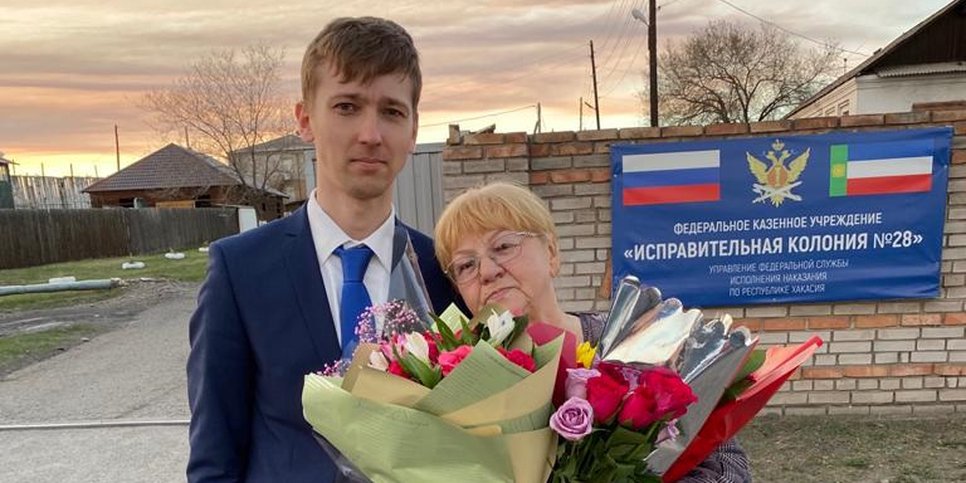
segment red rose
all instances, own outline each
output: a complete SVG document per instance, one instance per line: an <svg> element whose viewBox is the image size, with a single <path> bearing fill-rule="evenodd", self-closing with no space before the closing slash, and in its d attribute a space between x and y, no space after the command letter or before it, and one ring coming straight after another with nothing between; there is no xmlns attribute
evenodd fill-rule
<svg viewBox="0 0 966 483"><path fill-rule="evenodd" d="M640 370L619 363L602 361L593 367L597 369L602 373L606 374L616 380L624 381L631 388L636 387L638 375L640 374Z"/></svg>
<svg viewBox="0 0 966 483"><path fill-rule="evenodd" d="M536 370L535 361L529 354L519 349L515 349L511 351L499 347L497 349L506 359L531 373Z"/></svg>
<svg viewBox="0 0 966 483"><path fill-rule="evenodd" d="M440 353L438 357L438 362L442 372L443 376L447 376L453 370L471 353L473 348L467 345L462 345L451 351L445 351Z"/></svg>
<svg viewBox="0 0 966 483"><path fill-rule="evenodd" d="M616 379L611 373L602 371L602 375L588 379L587 384L587 401L593 406L595 422L603 424L612 419L620 406L630 387L622 377Z"/></svg>
<svg viewBox="0 0 966 483"><path fill-rule="evenodd" d="M392 374L405 378L409 379L410 375L406 371L404 367L396 360L393 359L389 364L387 371Z"/></svg>
<svg viewBox="0 0 966 483"><path fill-rule="evenodd" d="M656 403L656 410L661 417L678 418L684 415L687 410L687 406L697 401L696 397L688 384L684 382L678 374L668 368L655 368L643 372L639 378L639 384L647 387L654 396Z"/></svg>
<svg viewBox="0 0 966 483"><path fill-rule="evenodd" d="M618 419L619 423L626 427L636 430L640 430L650 425L661 418L662 414L658 410L657 400L653 391L648 387L640 384L630 395L624 403L619 414Z"/></svg>
<svg viewBox="0 0 966 483"><path fill-rule="evenodd" d="M437 341L435 337L429 333L425 332L424 331L423 336L427 343L429 351L428 352L429 362L433 365L437 364L439 354L439 350L437 345Z"/></svg>

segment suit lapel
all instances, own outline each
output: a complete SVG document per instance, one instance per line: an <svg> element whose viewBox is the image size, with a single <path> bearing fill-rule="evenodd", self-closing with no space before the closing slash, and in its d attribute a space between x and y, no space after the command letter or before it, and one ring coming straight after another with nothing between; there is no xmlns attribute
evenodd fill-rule
<svg viewBox="0 0 966 483"><path fill-rule="evenodd" d="M284 257L287 271L292 284L307 332L320 358L326 363L337 360L341 354L320 270L317 254L308 224L307 211L304 205L291 215L290 226L287 232L287 244Z"/></svg>

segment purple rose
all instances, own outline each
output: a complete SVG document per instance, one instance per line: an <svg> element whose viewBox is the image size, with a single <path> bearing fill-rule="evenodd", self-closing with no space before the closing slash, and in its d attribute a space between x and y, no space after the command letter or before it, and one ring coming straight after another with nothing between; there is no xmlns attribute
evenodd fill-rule
<svg viewBox="0 0 966 483"><path fill-rule="evenodd" d="M594 377L600 376L600 371L593 369L575 368L577 369L567 369L568 375L565 388L566 394L567 399L576 397L582 399L587 399L587 390L586 388L587 380Z"/></svg>
<svg viewBox="0 0 966 483"><path fill-rule="evenodd" d="M660 443L669 440L673 441L680 435L680 431L677 425L678 419L673 419L668 421L664 428L660 431L657 438L656 443Z"/></svg>
<svg viewBox="0 0 966 483"><path fill-rule="evenodd" d="M593 413L593 409L589 402L584 399L574 397L569 399L562 405L557 410L551 417L549 424L552 429L565 439L572 441L577 441L590 434L593 428L592 425L594 418Z"/></svg>

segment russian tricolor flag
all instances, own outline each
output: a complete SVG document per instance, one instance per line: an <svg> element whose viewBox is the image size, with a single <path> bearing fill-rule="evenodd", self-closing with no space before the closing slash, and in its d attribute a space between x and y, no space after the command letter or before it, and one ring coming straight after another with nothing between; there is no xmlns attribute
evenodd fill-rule
<svg viewBox="0 0 966 483"><path fill-rule="evenodd" d="M831 145L830 150L830 174L829 195L833 197L844 196L924 192L929 192L931 188L934 146L931 140L915 141L867 143L844 145Z"/></svg>
<svg viewBox="0 0 966 483"><path fill-rule="evenodd" d="M634 154L622 156L623 184L622 197L624 206L630 206L714 201L720 200L720 150L707 150L644 154Z"/></svg>

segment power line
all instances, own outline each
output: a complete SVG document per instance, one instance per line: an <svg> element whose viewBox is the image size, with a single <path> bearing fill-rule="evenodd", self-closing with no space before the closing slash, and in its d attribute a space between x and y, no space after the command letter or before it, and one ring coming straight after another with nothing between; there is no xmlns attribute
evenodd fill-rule
<svg viewBox="0 0 966 483"><path fill-rule="evenodd" d="M615 64L608 73L603 76L602 84L606 83L611 80L616 73L622 60L626 58L625 55L628 51L628 49L634 41L640 41L642 37L641 33L643 29L640 29L629 12L627 21L629 26L627 39L616 58ZM644 43L646 43L646 35L643 36Z"/></svg>
<svg viewBox="0 0 966 483"><path fill-rule="evenodd" d="M657 7L658 9L659 10L664 7L671 5L680 1L681 0L671 0L662 4Z"/></svg>
<svg viewBox="0 0 966 483"><path fill-rule="evenodd" d="M615 22L621 19L626 19L622 13L624 10L624 6L627 0L622 0L619 2L615 0L611 3L611 8L609 9L605 21L598 23L606 29L606 36L600 44L600 51L604 51L607 50L611 40L615 40L615 45L620 39L615 39L614 34L620 30L620 28L608 28L612 22ZM616 9L616 16L611 19L611 14L615 12Z"/></svg>
<svg viewBox="0 0 966 483"><path fill-rule="evenodd" d="M840 51L854 54L866 57L870 57L870 54L855 51L831 45L826 42L820 41L800 33L789 30L773 22L758 16L734 4L727 0L717 0L722 3L723 3L732 8L761 22L772 26L786 33L806 40L825 47Z"/></svg>
<svg viewBox="0 0 966 483"><path fill-rule="evenodd" d="M601 96L601 98L606 98L619 87L629 72L635 69L634 65L639 55L644 49L647 43L646 41L640 42L638 48L635 53L628 65L617 82L612 85L610 89L606 93Z"/></svg>
<svg viewBox="0 0 966 483"><path fill-rule="evenodd" d="M635 2L630 4L631 8L627 11L621 10L623 22L619 28L619 33L615 42L609 49L605 46L601 46L599 50L602 54L600 57L599 70L603 71L608 65L612 63L609 71L601 76L603 82L607 80L619 66L629 44L638 36L639 32L632 27L633 21L630 13L637 4L636 0Z"/></svg>
<svg viewBox="0 0 966 483"><path fill-rule="evenodd" d="M420 128L434 127L475 120L502 115L536 107L536 103L523 106L505 111L496 112L473 117L453 120L438 123L419 125Z"/></svg>
<svg viewBox="0 0 966 483"><path fill-rule="evenodd" d="M573 54L578 50L582 50L586 47L583 44L539 58L535 61L528 61L518 66L521 67L525 65L535 67L520 75L501 81L504 84L511 84L525 78L542 72L546 68L555 67L569 63L578 57L583 57L584 53ZM438 96L426 95L424 103L428 104L452 98L465 96L465 92L459 92L448 95ZM490 72L496 71L503 72L515 70L515 67L503 67L495 66L488 69ZM472 80L467 80L447 85L447 87L458 87L464 85L479 79L475 78ZM545 62L549 60L553 62Z"/></svg>
<svg viewBox="0 0 966 483"><path fill-rule="evenodd" d="M487 72L504 72L518 70L524 67L531 67L546 64L540 67L550 67L569 63L578 57L569 53L585 49L585 45L582 41L579 45L575 45L562 51L558 50L550 54L532 59L522 59L518 62L507 65L488 65ZM599 14L588 22L594 25L604 25L608 24L616 6L628 0L614 0L607 12ZM425 103L432 103L441 100L464 96L464 93L455 93L450 95L440 96L424 95ZM539 73L541 69L539 68L530 70L522 75L516 76L502 82L508 84ZM457 87L470 84L473 80L467 80L448 85L448 87ZM613 32L608 30L609 34Z"/></svg>

